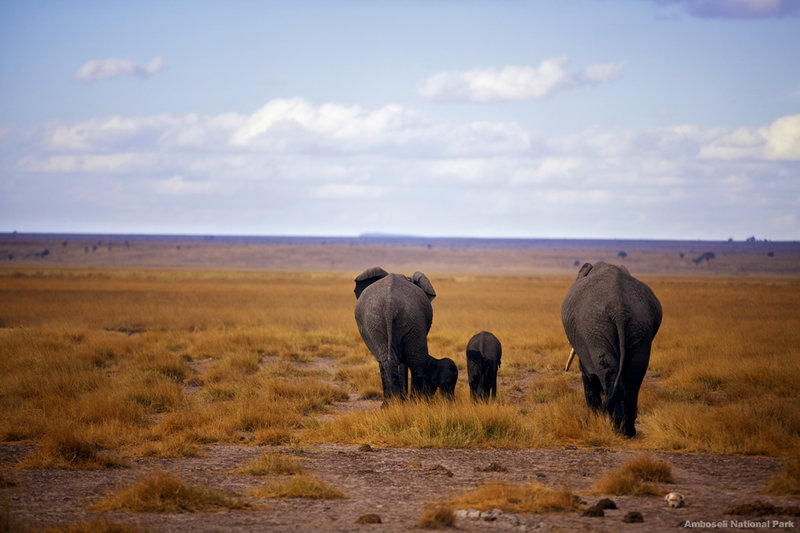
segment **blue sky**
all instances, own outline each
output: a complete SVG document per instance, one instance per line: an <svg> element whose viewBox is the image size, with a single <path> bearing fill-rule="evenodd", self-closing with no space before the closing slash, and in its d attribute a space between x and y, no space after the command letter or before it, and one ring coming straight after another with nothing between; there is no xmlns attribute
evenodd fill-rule
<svg viewBox="0 0 800 533"><path fill-rule="evenodd" d="M373 232L443 236L688 239L800 239L800 2L793 0L366 1L230 2L28 2L8 0L0 4L0 231L301 235L352 235Z"/></svg>

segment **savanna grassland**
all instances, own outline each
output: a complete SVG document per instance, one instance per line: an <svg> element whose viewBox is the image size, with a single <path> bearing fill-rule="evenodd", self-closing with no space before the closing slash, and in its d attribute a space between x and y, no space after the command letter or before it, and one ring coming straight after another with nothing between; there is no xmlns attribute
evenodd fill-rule
<svg viewBox="0 0 800 533"><path fill-rule="evenodd" d="M32 250L53 250L27 256L19 239L0 270L0 433L3 520L9 530L69 524L91 530L121 523L153 530L236 529L226 513L251 526L269 519L273 531L299 527L292 522L322 501L334 522L313 523L313 529L350 530L361 509L382 509L386 531L446 524L452 510L484 499L513 516L535 513L580 515L582 500L613 493L601 484L601 474L633 457L659 457L678 471L643 492L621 491L655 508L654 497L702 470L708 474L700 499L717 502L714 490L751 499L798 498L800 442L800 256L727 249L702 265L689 262L697 251L627 245L626 258L617 255L618 243L587 249L552 244L546 249L482 249L478 247L317 245L214 243L211 251L198 242L144 246L122 241L95 250L57 238L50 244L23 242ZM560 320L560 304L572 281L577 259L622 262L651 286L663 305L664 317L639 402L638 437L630 441L615 434L607 421L586 411L577 365L562 371L569 349ZM453 358L461 373L454 403L444 401L395 403L383 408L378 366L360 339L353 317L353 276L372 264L408 274L424 269L437 291L429 343L431 354ZM480 329L494 332L504 345L497 402L476 405L469 400L464 352L467 340ZM43 485L74 487L75 499L58 507L30 496ZM170 262L194 245L193 257L206 257L215 268L178 268ZM128 256L92 269L85 257L116 250ZM201 522L160 522L147 513L203 515ZM269 256L272 265L290 261L294 255L299 268L256 269L253 261ZM759 485L743 491L727 478L738 470ZM382 508L405 493L406 511ZM560 461L573 462L580 479L567 478ZM381 481L372 474L386 477L394 493L375 493ZM539 477L532 456L551 466ZM160 508L175 493L188 500ZM457 527L469 530L474 524L462 518ZM501 503L531 501L529 508ZM692 516L703 516L704 507L695 505Z"/></svg>

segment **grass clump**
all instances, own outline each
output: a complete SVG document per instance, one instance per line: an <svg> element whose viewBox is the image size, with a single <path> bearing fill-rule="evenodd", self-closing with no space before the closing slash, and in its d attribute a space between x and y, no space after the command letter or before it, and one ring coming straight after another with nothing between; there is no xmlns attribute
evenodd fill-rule
<svg viewBox="0 0 800 533"><path fill-rule="evenodd" d="M41 533L144 533L146 530L137 527L133 525L110 521L106 519L99 519L95 520L83 520L62 525L56 526L47 526L39 532Z"/></svg>
<svg viewBox="0 0 800 533"><path fill-rule="evenodd" d="M609 473L592 487L592 493L599 494L628 495L657 495L663 492L653 483L674 483L671 468L668 462L643 455L626 462L622 467Z"/></svg>
<svg viewBox="0 0 800 533"><path fill-rule="evenodd" d="M74 429L65 427L56 427L45 434L31 453L18 464L18 468L49 468L86 469L99 469L119 467L127 467L128 465L114 454L101 451L99 447Z"/></svg>
<svg viewBox="0 0 800 533"><path fill-rule="evenodd" d="M448 504L436 504L438 505L429 506L425 509L418 522L417 527L424 529L441 529L455 527L455 511L452 505Z"/></svg>
<svg viewBox="0 0 800 533"><path fill-rule="evenodd" d="M263 487L254 490L251 494L256 497L262 498L273 499L306 498L306 499L323 500L344 499L349 496L336 489L329 486L315 474L308 473L304 473L285 480L271 482Z"/></svg>
<svg viewBox="0 0 800 533"><path fill-rule="evenodd" d="M485 511L496 509L507 512L522 513L544 513L567 512L580 510L582 506L578 497L565 489L554 490L537 483L521 486L498 481L489 481L458 498L449 501L448 503L461 508Z"/></svg>
<svg viewBox="0 0 800 533"><path fill-rule="evenodd" d="M362 410L342 415L328 423L306 431L303 438L313 442L333 442L355 444L367 442L373 445L400 447L462 448L497 447L517 448L526 446L541 437L525 417L520 417L518 408L498 402L476 404L464 398L455 402L439 399L431 401L411 400L404 402L390 402L385 408L377 410Z"/></svg>
<svg viewBox="0 0 800 533"><path fill-rule="evenodd" d="M214 490L185 483L176 475L163 471L155 471L144 476L133 485L117 493L102 498L89 506L90 510L96 512L118 511L167 513L172 512L201 512L251 508L250 504L238 498L229 498Z"/></svg>
<svg viewBox="0 0 800 533"><path fill-rule="evenodd" d="M783 472L772 479L767 487L765 492L769 494L782 495L796 495L800 494L800 459L794 458L787 461Z"/></svg>
<svg viewBox="0 0 800 533"><path fill-rule="evenodd" d="M271 475L296 475L304 473L305 470L299 460L283 456L271 451L263 454L247 465L234 470L233 473L258 476Z"/></svg>

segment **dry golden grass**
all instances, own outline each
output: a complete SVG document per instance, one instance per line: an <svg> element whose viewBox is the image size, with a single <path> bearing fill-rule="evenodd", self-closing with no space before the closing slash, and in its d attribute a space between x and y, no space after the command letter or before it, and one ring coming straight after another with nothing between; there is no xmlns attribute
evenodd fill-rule
<svg viewBox="0 0 800 533"><path fill-rule="evenodd" d="M639 436L631 442L616 435L605 418L590 413L584 403L577 365L566 375L562 370L569 349L560 320L560 305L573 276L461 275L428 273L437 291L430 341L431 354L453 358L461 371L454 404L406 402L378 410L349 410L333 415L332 405L349 402L350 392L367 399L382 397L377 364L363 345L353 320L352 274L327 273L93 270L0 271L0 441L33 441L41 451L57 427L66 428L82 442L131 455L174 457L201 454L203 445L218 443L275 444L323 442L403 446L516 448L574 446L784 456L800 447L800 358L800 281L788 277L771 279L645 278L663 304L664 322L654 344L650 368L640 396ZM498 401L478 406L469 402L464 351L467 340L480 329L494 332L504 345ZM55 464L36 451L29 464Z"/></svg>
<svg viewBox="0 0 800 533"><path fill-rule="evenodd" d="M288 479L271 482L264 486L251 491L251 495L258 498L273 499L304 498L308 499L323 500L344 499L348 497L346 494L328 485L315 474L307 473L294 476Z"/></svg>
<svg viewBox="0 0 800 533"><path fill-rule="evenodd" d="M780 495L796 495L800 494L800 458L795 457L787 460L783 472L772 479L766 489L765 493Z"/></svg>
<svg viewBox="0 0 800 533"><path fill-rule="evenodd" d="M160 513L177 512L194 512L217 511L228 509L246 509L252 505L238 498L229 498L214 490L185 483L176 475L163 471L155 471L143 476L133 485L114 494L110 494L92 503L87 507L94 512L122 511L133 512L156 512Z"/></svg>
<svg viewBox="0 0 800 533"><path fill-rule="evenodd" d="M579 498L566 489L554 490L535 482L527 485L521 486L499 481L490 481L459 497L451 500L448 503L459 508L485 511L496 509L503 511L518 513L548 513L578 511L582 508Z"/></svg>
<svg viewBox="0 0 800 533"><path fill-rule="evenodd" d="M48 467L78 469L100 469L114 467L127 467L126 463L114 454L100 451L97 445L87 440L84 436L76 434L71 428L56 426L47 432L39 442L34 450L22 461L18 464L18 468L44 468Z"/></svg>
<svg viewBox="0 0 800 533"><path fill-rule="evenodd" d="M417 527L424 529L441 529L454 527L456 518L453 506L448 504L439 504L426 507L418 522Z"/></svg>
<svg viewBox="0 0 800 533"><path fill-rule="evenodd" d="M659 460L649 456L641 455L625 463L622 467L607 474L592 487L592 492L596 494L629 495L655 495L664 493L655 483L674 483L670 464L665 461Z"/></svg>
<svg viewBox="0 0 800 533"><path fill-rule="evenodd" d="M59 526L47 526L40 530L39 533L144 533L148 531L130 524L125 524L111 521L107 519L97 519L95 520L83 520Z"/></svg>
<svg viewBox="0 0 800 533"><path fill-rule="evenodd" d="M284 456L270 451L271 452L262 453L260 457L245 466L235 469L233 473L259 476L270 475L295 475L304 473L305 470L299 460L294 458Z"/></svg>

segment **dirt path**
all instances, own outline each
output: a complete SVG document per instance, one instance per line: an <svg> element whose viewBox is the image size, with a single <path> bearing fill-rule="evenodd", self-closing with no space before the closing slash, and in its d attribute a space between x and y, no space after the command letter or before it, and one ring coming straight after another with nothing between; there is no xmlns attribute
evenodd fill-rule
<svg viewBox="0 0 800 533"><path fill-rule="evenodd" d="M535 480L554 488L568 487L590 505L600 498L589 494L589 487L604 470L617 467L637 453L595 450L458 450L376 449L361 452L356 446L323 446L273 449L304 460L305 467L348 495L349 499L328 501L297 500L250 500L261 509L204 513L135 514L109 513L103 516L113 521L135 524L150 531L177 532L292 532L407 531L414 528L427 503L455 496L490 478L521 484ZM799 528L797 516L739 517L724 514L732 505L760 500L783 506L799 504L797 499L769 497L758 493L781 468L779 460L767 458L655 453L651 454L670 463L676 483L664 487L684 494L688 506L671 510L660 497L614 497L618 510L608 510L602 518L582 517L579 512L539 515L504 513L492 521L459 517L455 523L459 531L673 531L683 529L687 521L719 522L728 519L729 530L737 530L730 520L771 521L792 521ZM111 490L129 485L145 472L159 468L174 472L187 481L241 496L266 482L268 478L231 474L230 470L248 463L266 450L262 447L209 446L204 457L181 459L138 459L131 468L96 471L62 470L3 470L3 477L17 480L19 485L2 489L1 504L8 504L13 530L22 526L38 527L97 518L83 508L86 503ZM0 444L0 465L8 467L30 451L27 445ZM357 518L368 513L379 514L382 524L355 525ZM622 523L623 516L630 511L642 512L644 523ZM475 471L495 461L509 472L489 473Z"/></svg>

